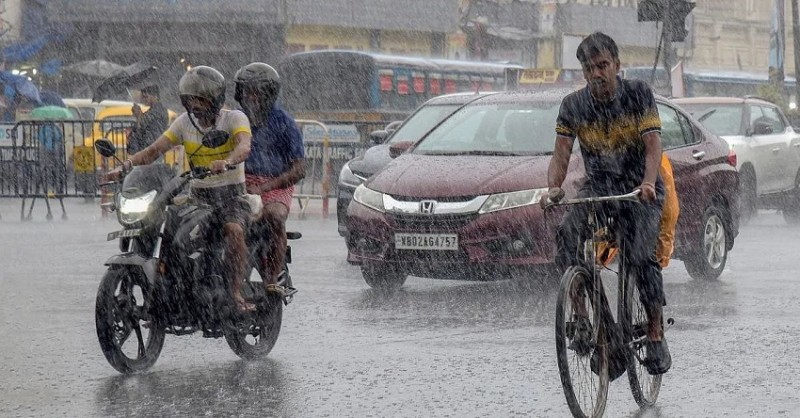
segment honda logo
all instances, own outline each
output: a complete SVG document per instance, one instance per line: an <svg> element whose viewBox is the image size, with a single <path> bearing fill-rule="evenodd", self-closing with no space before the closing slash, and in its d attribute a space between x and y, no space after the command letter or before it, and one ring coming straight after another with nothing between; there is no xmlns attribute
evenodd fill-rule
<svg viewBox="0 0 800 418"><path fill-rule="evenodd" d="M436 201L430 200L422 200L424 201L420 201L420 206L419 206L421 215L422 214L433 214L435 210L437 203Z"/></svg>

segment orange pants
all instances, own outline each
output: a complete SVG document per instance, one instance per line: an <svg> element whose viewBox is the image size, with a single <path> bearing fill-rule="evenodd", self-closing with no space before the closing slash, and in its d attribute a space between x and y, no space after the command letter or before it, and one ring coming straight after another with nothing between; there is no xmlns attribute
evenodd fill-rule
<svg viewBox="0 0 800 418"><path fill-rule="evenodd" d="M669 264L674 248L675 231L680 211L678 198L675 186L672 167L666 153L662 153L662 157L659 172L662 178L665 189L665 195L659 227L659 233L656 247L655 256L662 268L666 267ZM616 248L610 248L604 243L598 243L597 254L598 262L602 265L608 265L613 259L618 251Z"/></svg>

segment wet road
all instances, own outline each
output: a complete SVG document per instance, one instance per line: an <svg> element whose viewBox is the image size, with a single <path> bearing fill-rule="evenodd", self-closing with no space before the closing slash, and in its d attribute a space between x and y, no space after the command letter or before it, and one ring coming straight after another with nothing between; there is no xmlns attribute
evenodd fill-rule
<svg viewBox="0 0 800 418"><path fill-rule="evenodd" d="M247 363L238 359L223 340L168 335L159 360L149 372L133 377L121 377L103 358L94 332L94 299L105 259L115 252L115 244L105 242L105 233L119 228L114 218L100 219L97 207L69 201L70 220L46 222L40 212L32 222L19 222L17 200L0 200L0 399L0 416L207 416L358 417L379 416L504 417L508 416L557 417L569 415L558 377L553 337L554 286L528 286L512 281L480 283L409 278L403 290L389 297L370 291L355 268L344 263L345 250L334 221L290 219L290 228L304 232L304 239L294 243L292 275L301 292L284 313L283 328L276 347L265 361ZM674 361L672 371L665 376L657 408L640 412L623 377L611 384L606 417L798 416L800 409L797 346L800 336L800 281L797 274L800 228L788 228L780 216L766 211L741 232L720 282L707 283L690 280L679 261L664 272L668 302L666 313L677 321L668 334Z"/></svg>

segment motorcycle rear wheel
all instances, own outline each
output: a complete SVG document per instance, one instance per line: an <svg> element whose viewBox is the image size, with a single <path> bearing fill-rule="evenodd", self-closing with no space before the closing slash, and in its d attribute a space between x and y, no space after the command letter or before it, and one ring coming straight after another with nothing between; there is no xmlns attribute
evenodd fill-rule
<svg viewBox="0 0 800 418"><path fill-rule="evenodd" d="M101 281L96 298L95 317L97 335L103 354L112 367L124 375L143 371L151 367L157 360L163 347L165 331L160 319L150 316L149 309L153 302L150 298L149 286L143 272L126 268L110 267Z"/></svg>
<svg viewBox="0 0 800 418"><path fill-rule="evenodd" d="M256 360L267 356L276 344L280 331L282 322L283 302L280 296L266 293L261 282L246 283L244 287L245 298L254 300L257 307L256 313L239 314L237 319L223 328L224 336L230 348L240 357L247 360Z"/></svg>

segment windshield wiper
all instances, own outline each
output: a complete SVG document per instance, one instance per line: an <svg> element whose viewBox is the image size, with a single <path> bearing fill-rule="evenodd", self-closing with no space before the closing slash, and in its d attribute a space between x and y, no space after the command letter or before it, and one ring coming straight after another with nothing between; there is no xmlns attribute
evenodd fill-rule
<svg viewBox="0 0 800 418"><path fill-rule="evenodd" d="M697 118L698 122L702 122L703 121L709 117L717 111L717 109L711 109L711 110L703 114L699 117Z"/></svg>

